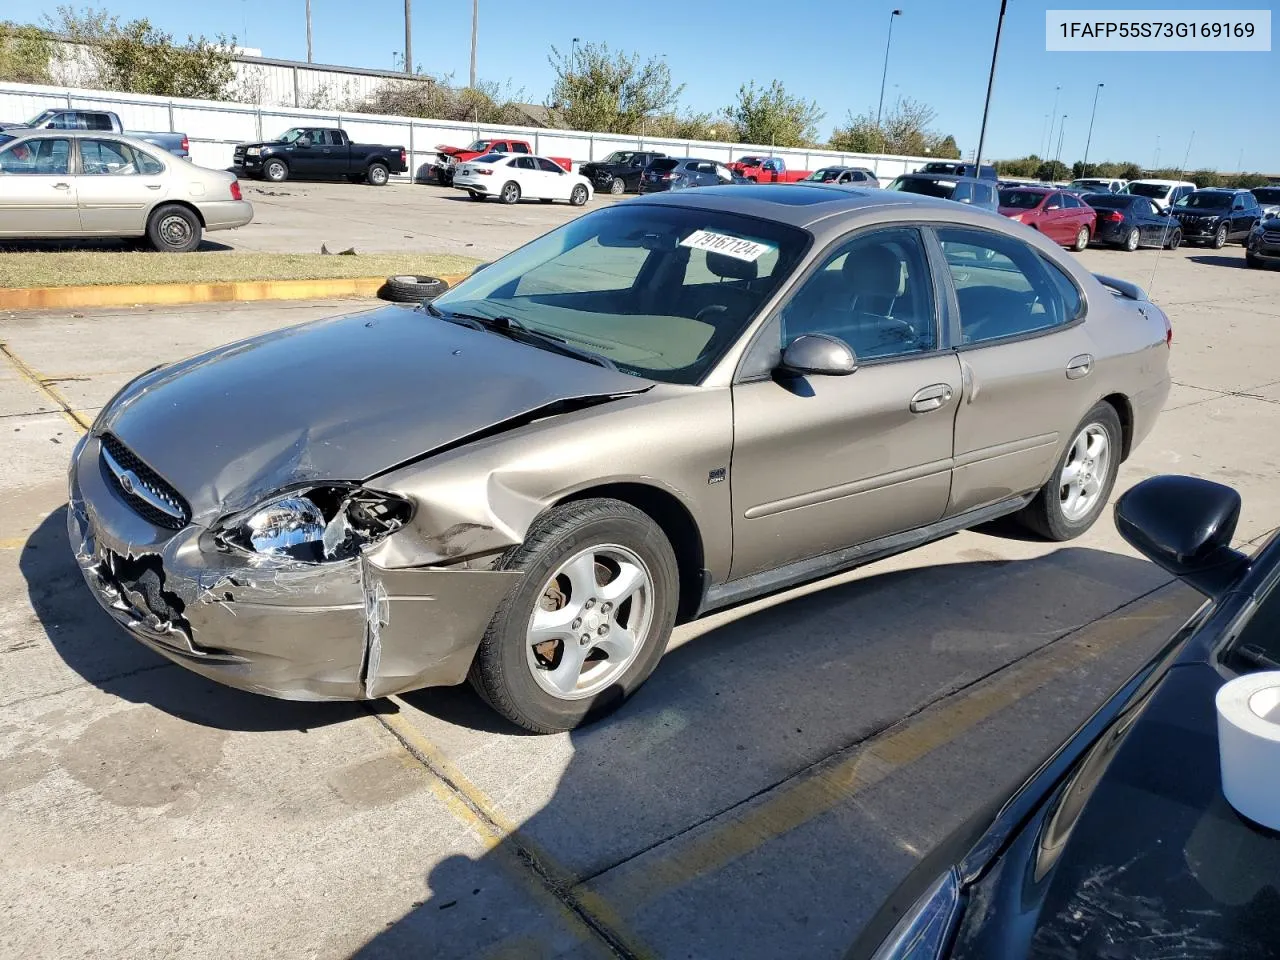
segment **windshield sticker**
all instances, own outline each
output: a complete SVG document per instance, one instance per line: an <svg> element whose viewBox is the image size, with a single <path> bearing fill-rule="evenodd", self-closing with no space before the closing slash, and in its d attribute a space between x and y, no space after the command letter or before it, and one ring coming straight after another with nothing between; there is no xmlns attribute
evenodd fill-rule
<svg viewBox="0 0 1280 960"><path fill-rule="evenodd" d="M705 230L698 230L680 242L681 246L717 253L744 261L754 262L766 253L774 250L774 246Z"/></svg>

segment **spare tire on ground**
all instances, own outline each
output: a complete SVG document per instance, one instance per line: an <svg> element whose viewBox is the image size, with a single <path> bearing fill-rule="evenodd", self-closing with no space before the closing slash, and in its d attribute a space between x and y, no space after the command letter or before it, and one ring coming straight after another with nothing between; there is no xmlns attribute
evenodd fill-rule
<svg viewBox="0 0 1280 960"><path fill-rule="evenodd" d="M406 303L415 303L433 300L448 290L448 284L440 279L427 276L417 276L401 275L388 277L386 282L377 294L380 298L388 301Z"/></svg>

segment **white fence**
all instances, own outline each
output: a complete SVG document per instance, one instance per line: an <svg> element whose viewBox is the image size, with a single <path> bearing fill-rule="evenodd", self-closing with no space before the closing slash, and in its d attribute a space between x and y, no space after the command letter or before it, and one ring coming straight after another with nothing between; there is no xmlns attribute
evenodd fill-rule
<svg viewBox="0 0 1280 960"><path fill-rule="evenodd" d="M850 153L683 140L574 131L462 123L449 121L173 98L69 88L0 83L0 121L23 121L50 107L114 110L128 130L186 132L193 161L206 167L225 168L231 164L234 144L273 138L292 126L338 126L355 141L404 146L410 155L409 170L414 179L424 180L438 144L464 145L482 137L516 137L532 142L535 154L569 158L576 164L597 160L618 149L658 150L674 156L691 156L728 162L745 155L770 155L783 158L789 168L812 170L820 166L847 165L871 168L883 180L916 169L931 158ZM395 178L408 182L409 176Z"/></svg>

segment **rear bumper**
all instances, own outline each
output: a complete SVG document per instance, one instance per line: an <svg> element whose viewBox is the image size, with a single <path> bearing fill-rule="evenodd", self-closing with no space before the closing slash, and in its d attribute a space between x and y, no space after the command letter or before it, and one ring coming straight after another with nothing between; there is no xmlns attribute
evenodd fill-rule
<svg viewBox="0 0 1280 960"><path fill-rule="evenodd" d="M231 229L246 225L252 221L254 212L252 204L248 201L229 200L206 202L197 205L205 222L205 229L209 231Z"/></svg>
<svg viewBox="0 0 1280 960"><path fill-rule="evenodd" d="M1120 244L1124 242L1131 228L1127 223L1098 222L1095 227L1092 238L1095 243Z"/></svg>

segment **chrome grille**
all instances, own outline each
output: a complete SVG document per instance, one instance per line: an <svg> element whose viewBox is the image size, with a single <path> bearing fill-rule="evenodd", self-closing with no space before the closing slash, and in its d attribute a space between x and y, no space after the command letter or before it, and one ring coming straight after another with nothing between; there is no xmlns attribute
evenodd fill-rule
<svg viewBox="0 0 1280 960"><path fill-rule="evenodd" d="M113 487L136 512L149 522L159 527L177 530L185 526L190 520L190 507L177 491L114 436L105 433L100 439L104 473Z"/></svg>

